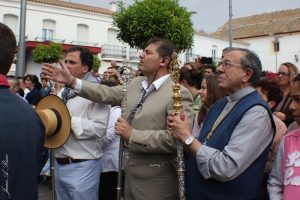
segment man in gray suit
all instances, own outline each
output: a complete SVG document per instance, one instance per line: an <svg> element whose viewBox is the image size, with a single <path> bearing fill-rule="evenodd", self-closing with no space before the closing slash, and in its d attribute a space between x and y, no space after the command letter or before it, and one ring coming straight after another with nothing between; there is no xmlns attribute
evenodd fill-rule
<svg viewBox="0 0 300 200"><path fill-rule="evenodd" d="M127 89L127 99L125 113L126 119L120 117L115 125L115 132L125 140L128 154L124 160L125 182L125 200L135 199L144 200L173 200L178 199L178 184L176 170L173 165L173 161L176 156L176 142L169 133L166 120L168 115L172 110L172 87L173 83L169 73L169 68L172 53L176 50L175 46L169 41L162 39L151 39L148 44L140 56L140 64L139 69L145 76L136 78L132 80ZM59 69L47 64L43 68L43 72L47 74L47 78L66 84L81 96L92 101L110 104L113 106L121 104L122 96L122 86L110 87L103 85L96 85L73 77L65 66ZM193 117L193 102L192 97L187 89L181 87L183 109L188 113L189 117Z"/></svg>

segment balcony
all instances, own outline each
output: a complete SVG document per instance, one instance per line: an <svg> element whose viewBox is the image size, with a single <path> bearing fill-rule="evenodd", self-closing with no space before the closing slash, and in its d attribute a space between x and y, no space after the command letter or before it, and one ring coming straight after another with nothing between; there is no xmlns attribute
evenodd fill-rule
<svg viewBox="0 0 300 200"><path fill-rule="evenodd" d="M27 40L25 46L26 44L26 51L29 52L30 52L39 45L45 45L50 43L48 42L52 42L61 43L62 45L62 49L63 51L67 51L70 48L78 45L87 48L93 54L97 54L101 53L101 48L97 46L95 46L95 43L82 43L83 45L76 44L69 42L70 43L65 42L65 39L53 39L50 41L40 37L35 37L34 40Z"/></svg>
<svg viewBox="0 0 300 200"><path fill-rule="evenodd" d="M102 46L102 59L105 60L122 60L126 58L126 46L122 46L112 45L105 44L103 45Z"/></svg>
<svg viewBox="0 0 300 200"><path fill-rule="evenodd" d="M81 41L71 41L70 44L72 44L82 46L98 46L98 43L93 43Z"/></svg>
<svg viewBox="0 0 300 200"><path fill-rule="evenodd" d="M35 41L42 42L50 42L61 43L65 43L65 39L60 39L50 38L40 37L36 36L34 39Z"/></svg>
<svg viewBox="0 0 300 200"><path fill-rule="evenodd" d="M129 52L129 60L134 61L139 61L140 58L139 57L142 52L141 50L134 49L130 49Z"/></svg>

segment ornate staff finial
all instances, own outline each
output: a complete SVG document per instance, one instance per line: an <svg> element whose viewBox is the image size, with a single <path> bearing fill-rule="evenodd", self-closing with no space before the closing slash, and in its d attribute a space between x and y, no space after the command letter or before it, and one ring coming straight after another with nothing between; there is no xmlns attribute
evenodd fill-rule
<svg viewBox="0 0 300 200"><path fill-rule="evenodd" d="M130 82L134 76L134 71L130 65L130 61L129 60L125 60L121 63L123 63L123 66L118 68L118 71L117 75L120 81L123 86L125 85L127 86Z"/></svg>
<svg viewBox="0 0 300 200"><path fill-rule="evenodd" d="M180 70L179 66L179 62L177 58L177 53L174 51L172 55L172 60L170 64L170 68L169 71L171 75L171 77L174 83L173 87L172 85L174 95L173 98L173 107L177 115L178 113L179 115L181 108L182 110L181 97L180 86L179 82Z"/></svg>
<svg viewBox="0 0 300 200"><path fill-rule="evenodd" d="M179 114L182 109L181 96L179 80L180 74L179 62L177 58L177 53L174 51L172 55L172 60L170 64L170 68L169 71L171 75L172 81L173 79L174 85L172 86L173 92L173 110L174 108L176 114L179 115ZM183 144L177 141L177 170L179 189L179 198L180 200L184 200L186 199L185 192L185 184L184 179L185 181L184 174L185 168L184 159L183 148Z"/></svg>

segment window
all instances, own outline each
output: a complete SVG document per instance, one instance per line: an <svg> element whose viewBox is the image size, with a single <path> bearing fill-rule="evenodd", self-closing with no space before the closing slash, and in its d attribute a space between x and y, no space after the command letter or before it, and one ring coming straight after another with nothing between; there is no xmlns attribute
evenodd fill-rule
<svg viewBox="0 0 300 200"><path fill-rule="evenodd" d="M115 29L111 28L108 29L108 36L107 34L108 39L107 37L108 44L113 45L120 45L120 44L117 38L117 31Z"/></svg>
<svg viewBox="0 0 300 200"><path fill-rule="evenodd" d="M9 27L14 33L16 35L20 34L19 33L18 18L18 16L9 14L5 14L3 19L3 23Z"/></svg>
<svg viewBox="0 0 300 200"><path fill-rule="evenodd" d="M83 24L78 24L77 27L77 43L81 44L82 45L87 45L88 43L88 37L89 27L87 25Z"/></svg>
<svg viewBox="0 0 300 200"><path fill-rule="evenodd" d="M50 41L52 41L54 38L53 39L54 31L55 30L47 29L43 29L43 37L42 35L43 40Z"/></svg>
<svg viewBox="0 0 300 200"><path fill-rule="evenodd" d="M42 35L42 39L48 41L53 41L55 36L55 30L56 22L52 20L44 20L43 23Z"/></svg>
<svg viewBox="0 0 300 200"><path fill-rule="evenodd" d="M218 47L216 45L212 45L212 52L211 56L213 61L216 61L217 59L218 54L217 56Z"/></svg>

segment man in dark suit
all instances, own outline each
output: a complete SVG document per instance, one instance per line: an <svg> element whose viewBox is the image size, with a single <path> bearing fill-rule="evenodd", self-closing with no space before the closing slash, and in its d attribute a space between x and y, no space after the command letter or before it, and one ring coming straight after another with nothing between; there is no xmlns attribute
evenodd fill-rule
<svg viewBox="0 0 300 200"><path fill-rule="evenodd" d="M38 198L38 178L39 172L42 166L42 150L44 139L44 133L45 129L43 124L39 117L32 107L23 100L15 95L9 89L9 85L6 76L13 61L16 45L15 37L12 31L5 25L0 22L0 103L1 107L0 112L0 169L0 200L6 200L10 199L17 200L31 199L34 200Z"/></svg>
<svg viewBox="0 0 300 200"><path fill-rule="evenodd" d="M125 199L130 200L134 199L153 200L174 200L178 199L178 184L176 170L172 163L176 155L176 143L167 129L167 116L172 110L173 97L172 87L173 83L169 73L169 67L171 60L171 55L176 49L174 45L168 41L163 39L151 39L140 57L140 63L139 70L145 75L142 77L138 77L132 80L127 89L127 100L125 110L126 119L120 117L115 126L115 132L123 138L127 142L126 149L128 153L125 159L124 167L125 173ZM47 78L66 84L77 92L83 97L96 102L106 103L114 105L121 105L122 95L122 86L110 87L88 83L79 79L75 79L64 65L59 69L51 65L44 65L43 72L47 74ZM185 88L181 88L182 104L189 117L193 116L193 101L190 92Z"/></svg>

